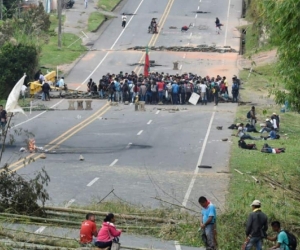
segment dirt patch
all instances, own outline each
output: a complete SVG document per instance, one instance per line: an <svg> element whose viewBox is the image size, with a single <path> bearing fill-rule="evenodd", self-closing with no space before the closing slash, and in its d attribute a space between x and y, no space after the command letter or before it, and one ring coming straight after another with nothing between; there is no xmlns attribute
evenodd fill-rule
<svg viewBox="0 0 300 250"><path fill-rule="evenodd" d="M255 64L256 67L274 63L277 61L277 50L275 49L273 50L259 53L255 55L250 59L244 58L241 55L239 60L238 58L238 66L240 70L244 69L245 68L250 68L252 67L252 63L255 62L256 66Z"/></svg>

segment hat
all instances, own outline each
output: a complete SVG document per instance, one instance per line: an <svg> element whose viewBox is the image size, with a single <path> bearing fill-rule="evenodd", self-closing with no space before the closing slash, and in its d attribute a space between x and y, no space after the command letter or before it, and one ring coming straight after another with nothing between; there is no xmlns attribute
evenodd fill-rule
<svg viewBox="0 0 300 250"><path fill-rule="evenodd" d="M267 118L266 121L270 121L271 120Z"/></svg>
<svg viewBox="0 0 300 250"><path fill-rule="evenodd" d="M258 200L254 200L251 205L252 206L260 206L261 204L262 203Z"/></svg>
<svg viewBox="0 0 300 250"><path fill-rule="evenodd" d="M276 115L276 113L273 113L273 115Z"/></svg>

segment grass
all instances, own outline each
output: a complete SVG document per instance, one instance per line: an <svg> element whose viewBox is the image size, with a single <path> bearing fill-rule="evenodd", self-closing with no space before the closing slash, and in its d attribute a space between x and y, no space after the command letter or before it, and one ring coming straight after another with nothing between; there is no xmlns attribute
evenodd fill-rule
<svg viewBox="0 0 300 250"><path fill-rule="evenodd" d="M97 30L99 26L99 25L103 23L105 19L105 16L102 14L98 12L94 12L90 14L88 21L88 31L93 32Z"/></svg>
<svg viewBox="0 0 300 250"><path fill-rule="evenodd" d="M98 0L98 7L103 9L107 11L112 11L112 9L122 0Z"/></svg>
<svg viewBox="0 0 300 250"><path fill-rule="evenodd" d="M42 45L40 61L40 65L46 67L50 69L56 69L57 65L67 64L71 63L75 60L86 50L84 46L81 45L81 41L78 36L73 34L67 33L63 33L62 38L62 47L60 50L57 45L58 41L58 36L54 31L57 26L58 21L55 15L51 15L50 19L51 21L51 25L49 35L49 39L46 43ZM73 45L68 48L73 42L75 42ZM79 40L76 42L74 41Z"/></svg>
<svg viewBox="0 0 300 250"><path fill-rule="evenodd" d="M280 131L281 139L266 142L273 147L286 147L286 153L278 154L268 154L262 153L258 150L245 150L238 148L238 138L233 137L233 144L230 163L232 177L229 186L229 193L227 197L226 212L219 217L219 242L222 250L226 250L239 249L242 243L245 239L245 223L248 215L251 211L250 204L255 199L259 199L262 203L262 210L269 216L269 221L278 220L283 223L283 228L291 231L296 235L300 236L299 217L300 213L298 208L300 204L299 194L300 190L299 177L300 170L298 153L300 149L299 139L300 129L300 115L296 113L291 112L287 113L280 113L281 122L280 125ZM250 87L252 95L257 95L256 89L258 84L262 91L267 91L267 87L273 84L269 80L272 75L272 68L274 65L257 68L258 71L264 70L264 74L245 79L249 72L241 72L241 78L248 81L244 86L246 90ZM262 122L274 112L279 113L280 108L276 105L266 106L261 105L256 107L258 116L258 124ZM250 106L239 106L235 122L247 122L246 113L250 110ZM278 187L275 191L269 183L264 180L265 175L281 183L283 188ZM259 150L266 141L259 140L255 142ZM257 184L251 176L255 177L260 181ZM235 172L234 169L241 171L244 175Z"/></svg>

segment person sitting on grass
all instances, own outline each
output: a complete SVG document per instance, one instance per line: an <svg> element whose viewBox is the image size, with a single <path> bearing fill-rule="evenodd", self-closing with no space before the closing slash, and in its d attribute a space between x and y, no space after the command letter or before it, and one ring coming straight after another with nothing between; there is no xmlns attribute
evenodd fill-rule
<svg viewBox="0 0 300 250"><path fill-rule="evenodd" d="M246 140L244 139L257 140L261 140L261 138L252 137L251 135L245 133L246 130L243 123L242 122L238 128L237 134L236 135L241 139Z"/></svg>
<svg viewBox="0 0 300 250"><path fill-rule="evenodd" d="M269 135L270 136L265 137L261 137L265 140L273 140L281 138L280 137L280 135L277 135L275 130L274 127L272 127L270 132Z"/></svg>
<svg viewBox="0 0 300 250"><path fill-rule="evenodd" d="M262 150L261 148L261 152L266 153L275 153L273 154L285 153L285 148L273 148L267 144L264 144Z"/></svg>
<svg viewBox="0 0 300 250"><path fill-rule="evenodd" d="M240 139L238 142L239 147L243 149L254 150L256 150L257 149L256 144L245 144L247 143L243 140L245 139Z"/></svg>
<svg viewBox="0 0 300 250"><path fill-rule="evenodd" d="M290 250L289 245L289 240L287 234L284 230L281 229L280 222L278 221L273 221L271 224L272 230L277 233L277 235L273 237L269 236L267 236L267 239L271 241L276 241L276 245L269 249L279 249Z"/></svg>
<svg viewBox="0 0 300 250"><path fill-rule="evenodd" d="M110 213L105 217L105 218L101 228L99 231L95 245L99 248L104 248L111 247L112 245L112 241L117 242L119 241L118 237L121 235L122 231L123 230L117 230L114 224L115 223L115 219L114 214Z"/></svg>
<svg viewBox="0 0 300 250"><path fill-rule="evenodd" d="M264 126L259 132L262 133L266 131L266 132L270 132L273 127L273 125L271 121L269 121L271 120L267 118Z"/></svg>

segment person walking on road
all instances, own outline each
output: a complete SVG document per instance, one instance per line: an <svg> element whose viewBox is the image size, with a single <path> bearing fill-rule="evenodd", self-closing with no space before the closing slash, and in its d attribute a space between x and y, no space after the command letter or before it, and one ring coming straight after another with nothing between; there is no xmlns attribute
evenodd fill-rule
<svg viewBox="0 0 300 250"><path fill-rule="evenodd" d="M215 20L216 27L216 31L219 35L220 33L220 32L222 24L221 25L220 21L218 17L216 17L216 22Z"/></svg>
<svg viewBox="0 0 300 250"><path fill-rule="evenodd" d="M201 229L204 231L207 241L207 243L206 250L215 250L217 245L216 238L216 216L217 216L215 207L206 197L202 196L198 199L199 204L201 205L202 209L201 213L202 217L200 224Z"/></svg>
<svg viewBox="0 0 300 250"><path fill-rule="evenodd" d="M257 250L262 250L262 245L263 239L267 237L268 223L268 219L266 215L261 211L261 202L258 200L254 200L251 205L253 211L250 214L247 221L246 226L246 233L245 250L249 250L253 247Z"/></svg>
<svg viewBox="0 0 300 250"><path fill-rule="evenodd" d="M125 28L127 21L127 17L124 12L122 15L122 27Z"/></svg>

